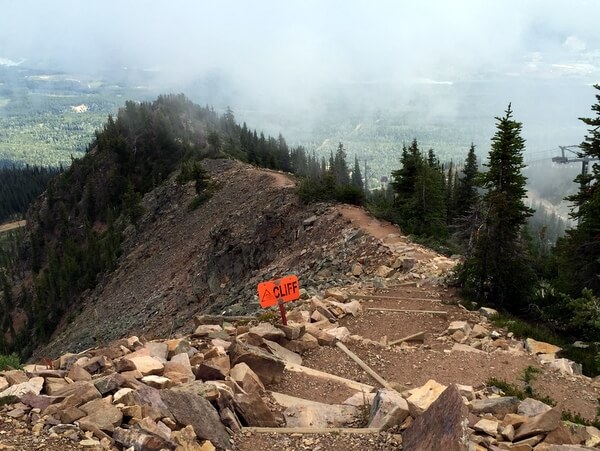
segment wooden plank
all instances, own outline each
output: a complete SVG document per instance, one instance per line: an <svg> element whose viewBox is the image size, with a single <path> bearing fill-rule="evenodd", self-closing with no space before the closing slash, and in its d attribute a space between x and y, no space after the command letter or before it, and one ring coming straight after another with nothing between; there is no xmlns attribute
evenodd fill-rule
<svg viewBox="0 0 600 451"><path fill-rule="evenodd" d="M430 314L446 316L448 315L448 311L443 311L421 310L400 309L378 308L374 308L370 307L366 310L371 311L391 312L406 313L413 313Z"/></svg>
<svg viewBox="0 0 600 451"><path fill-rule="evenodd" d="M417 287L421 286L415 281L408 281L410 282L405 282L397 284L387 285L387 288L382 288L378 290L384 290L388 289L405 287L412 286Z"/></svg>
<svg viewBox="0 0 600 451"><path fill-rule="evenodd" d="M366 372L382 386L393 391L393 387L384 379L380 376L355 354L351 351L341 342L337 342L335 345L345 353Z"/></svg>
<svg viewBox="0 0 600 451"><path fill-rule="evenodd" d="M410 341L424 341L424 337L425 333L424 331L409 335L405 337L395 340L389 342L388 345L391 346L399 344L403 342Z"/></svg>
<svg viewBox="0 0 600 451"><path fill-rule="evenodd" d="M290 363L286 363L285 369L289 371L302 373L310 376L333 381L345 385L350 388L357 391L369 393L374 391L375 387L328 373L303 366Z"/></svg>
<svg viewBox="0 0 600 451"><path fill-rule="evenodd" d="M221 325L225 322L233 322L258 320L256 316L233 316L211 315L199 315L194 317L195 328L201 325L209 325L207 324L216 325Z"/></svg>
<svg viewBox="0 0 600 451"><path fill-rule="evenodd" d="M372 295L348 294L349 299L366 300L386 300L409 301L421 301L438 302L442 302L442 299L426 298L422 298L402 297L394 296Z"/></svg>
<svg viewBox="0 0 600 451"><path fill-rule="evenodd" d="M381 432L379 428L322 428L300 427L283 427L279 428L265 427L242 427L242 432L257 433L267 433L290 434L324 434L333 433L356 434L373 434Z"/></svg>

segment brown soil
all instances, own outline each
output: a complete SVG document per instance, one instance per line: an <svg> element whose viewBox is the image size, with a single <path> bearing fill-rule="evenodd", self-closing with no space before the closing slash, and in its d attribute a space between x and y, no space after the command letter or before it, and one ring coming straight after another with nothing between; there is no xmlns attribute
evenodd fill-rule
<svg viewBox="0 0 600 451"><path fill-rule="evenodd" d="M339 383L305 375L301 373L285 371L281 382L268 386L269 390L313 401L329 404L340 404L357 392Z"/></svg>
<svg viewBox="0 0 600 451"><path fill-rule="evenodd" d="M79 445L79 439L75 441L65 437L51 437L47 430L43 430L39 435L33 435L31 431L25 423L0 415L0 450L11 450L15 451L34 450L61 451L68 451L84 449L90 449Z"/></svg>

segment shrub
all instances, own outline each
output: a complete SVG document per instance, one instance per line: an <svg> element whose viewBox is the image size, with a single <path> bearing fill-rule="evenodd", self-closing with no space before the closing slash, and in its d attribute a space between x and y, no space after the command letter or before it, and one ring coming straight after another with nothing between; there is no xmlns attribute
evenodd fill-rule
<svg viewBox="0 0 600 451"><path fill-rule="evenodd" d="M18 369L22 368L19 357L16 353L13 353L9 355L0 355L0 371L10 370L11 369Z"/></svg>

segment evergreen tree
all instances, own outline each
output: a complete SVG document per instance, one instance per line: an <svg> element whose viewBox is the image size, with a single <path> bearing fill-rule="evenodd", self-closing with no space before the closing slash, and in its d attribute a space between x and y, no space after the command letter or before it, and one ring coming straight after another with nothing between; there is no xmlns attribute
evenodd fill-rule
<svg viewBox="0 0 600 451"><path fill-rule="evenodd" d="M600 295L600 161L600 107L600 94L596 93L596 103L590 108L597 116L590 118L580 118L589 128L588 133L580 146L581 151L579 157L587 159L592 166L590 173L578 175L575 181L579 183L579 191L574 195L568 198L572 203L571 216L578 220L577 228L567 231L566 237L558 242L558 252L560 260L559 264L562 268L558 286L572 296L576 296L585 288L590 288L595 295ZM595 84L594 88L600 92L600 84Z"/></svg>
<svg viewBox="0 0 600 451"><path fill-rule="evenodd" d="M343 144L340 142L333 158L333 172L337 185L350 185L350 180L348 167L346 159L346 153L344 149Z"/></svg>
<svg viewBox="0 0 600 451"><path fill-rule="evenodd" d="M526 248L522 242L522 228L533 211L524 204L526 179L520 171L525 167L523 161L524 141L521 135L522 124L512 119L510 103L504 117L497 119L497 131L493 138L487 164L488 170L481 176L483 187L487 190L483 198L483 221L476 240L473 256L465 262L462 275L465 286L479 300L510 308L523 308L533 289L534 275L530 267Z"/></svg>
<svg viewBox="0 0 600 451"><path fill-rule="evenodd" d="M351 183L353 186L361 190L364 190L364 186L363 183L362 178L359 161L357 156L355 154L354 170L353 168Z"/></svg>
<svg viewBox="0 0 600 451"><path fill-rule="evenodd" d="M475 146L471 144L462 173L462 177L460 178L456 187L455 208L455 214L458 218L469 213L477 202L479 197L477 191L477 177L478 173L477 158L475 152Z"/></svg>

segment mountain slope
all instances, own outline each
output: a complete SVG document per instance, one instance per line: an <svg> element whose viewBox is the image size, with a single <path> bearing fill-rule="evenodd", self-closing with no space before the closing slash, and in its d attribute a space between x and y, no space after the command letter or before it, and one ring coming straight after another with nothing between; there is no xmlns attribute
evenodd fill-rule
<svg viewBox="0 0 600 451"><path fill-rule="evenodd" d="M299 201L295 193L293 176L262 169L233 160L205 160L203 164L217 188L212 196L204 205L191 212L187 207L195 195L192 183L182 187L171 178L167 183L148 193L142 201L147 212L140 219L136 229L130 227L122 246L123 252L113 273L103 278L96 288L83 294L77 306L61 324L48 345L36 352L37 356L53 356L68 350L77 350L134 333L145 337L164 336L189 328L194 314L207 311L235 314L257 311L259 307L255 296L256 284L260 281L290 273L299 274L302 284L314 290L335 284L350 271L352 263L367 251L377 253L376 239L365 236L355 238L352 245L347 245L348 221L333 208L322 204L306 206ZM317 213L318 220L304 222Z"/></svg>

